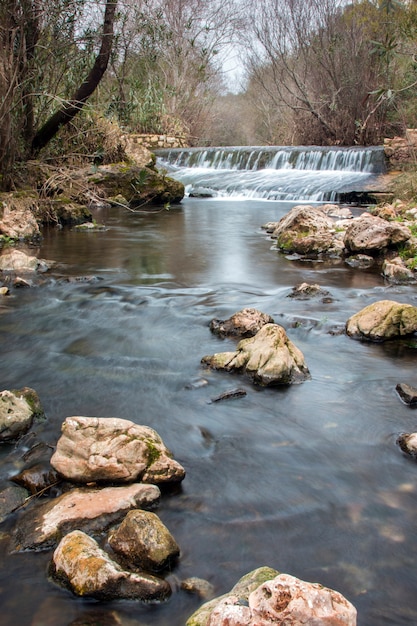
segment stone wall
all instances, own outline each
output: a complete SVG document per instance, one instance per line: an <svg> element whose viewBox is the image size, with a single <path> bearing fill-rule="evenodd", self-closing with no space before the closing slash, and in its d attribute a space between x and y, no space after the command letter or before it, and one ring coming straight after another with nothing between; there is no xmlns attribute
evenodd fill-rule
<svg viewBox="0 0 417 626"><path fill-rule="evenodd" d="M407 129L405 137L396 137L384 140L384 149L390 165L390 169L405 170L415 168L417 163L417 129Z"/></svg>
<svg viewBox="0 0 417 626"><path fill-rule="evenodd" d="M163 134L140 134L136 133L134 134L130 134L130 140L137 144L145 147L149 149L164 148L178 148L187 147L187 142L184 136L178 136Z"/></svg>

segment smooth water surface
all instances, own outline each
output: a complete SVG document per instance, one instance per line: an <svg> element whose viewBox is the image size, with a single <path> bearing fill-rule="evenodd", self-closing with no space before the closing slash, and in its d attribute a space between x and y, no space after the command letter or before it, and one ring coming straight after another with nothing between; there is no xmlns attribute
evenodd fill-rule
<svg viewBox="0 0 417 626"><path fill-rule="evenodd" d="M376 272L352 270L341 261L321 262L292 261L277 252L261 225L284 215L292 205L278 202L185 199L179 207L152 214L134 214L120 209L94 215L108 227L104 232L55 231L47 233L37 255L57 262L41 286L18 290L0 302L1 378L3 389L31 386L38 392L48 418L43 432L51 442L57 439L62 421L69 415L116 416L154 427L188 473L180 489L163 497L158 513L181 547L181 559L169 577L175 590L171 599L162 605L144 606L134 602L99 603L75 598L46 579L51 552L8 555L8 534L18 519L17 514L2 525L0 578L1 626L64 626L86 624L92 616L102 626L115 614L123 626L181 626L202 601L178 589L180 580L194 575L211 581L218 595L229 590L244 573L263 565L339 590L358 608L358 626L411 625L417 624L417 464L404 457L395 444L397 434L416 429L416 413L400 401L394 389L398 381L416 385L416 348L412 343L367 344L350 340L342 331L348 317L373 301L388 298L417 305L416 287L389 287ZM312 376L311 382L277 389L261 389L242 376L204 370L199 363L203 355L234 349L236 341L214 337L207 326L212 318L224 319L244 307L255 307L273 316L303 353ZM331 296L301 301L289 298L293 286L305 281L320 284ZM209 404L210 399L234 387L244 387L247 397ZM69 277L94 278L67 282ZM207 385L193 387L202 378ZM10 449L3 446L2 459Z"/></svg>

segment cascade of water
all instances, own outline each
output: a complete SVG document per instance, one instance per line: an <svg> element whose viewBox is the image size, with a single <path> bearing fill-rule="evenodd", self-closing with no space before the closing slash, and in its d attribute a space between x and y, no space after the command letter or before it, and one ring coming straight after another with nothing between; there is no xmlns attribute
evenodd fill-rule
<svg viewBox="0 0 417 626"><path fill-rule="evenodd" d="M373 173L384 173L386 168L383 147L348 148L308 146L304 147L244 147L168 149L155 151L165 162L178 167L202 167L219 170L239 170L254 171L262 169L287 169L321 171L351 171Z"/></svg>
<svg viewBox="0 0 417 626"><path fill-rule="evenodd" d="M168 171L170 175L184 183L188 195L202 194L210 197L249 198L260 198L268 200L292 200L325 201L338 202L341 193L363 192L369 181L386 170L383 147L351 148L327 147L287 147L241 147L166 149L156 151L159 165Z"/></svg>

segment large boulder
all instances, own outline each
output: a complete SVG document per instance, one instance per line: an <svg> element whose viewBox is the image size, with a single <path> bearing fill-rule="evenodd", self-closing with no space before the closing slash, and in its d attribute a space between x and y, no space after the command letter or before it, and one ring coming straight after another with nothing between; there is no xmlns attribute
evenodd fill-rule
<svg viewBox="0 0 417 626"><path fill-rule="evenodd" d="M19 390L5 390L0 393L0 442L14 441L27 432L35 419L44 415L39 399L36 393L33 389L27 387Z"/></svg>
<svg viewBox="0 0 417 626"><path fill-rule="evenodd" d="M125 599L133 599L145 601L160 601L166 599L171 593L170 585L165 581L150 575L123 570L121 566L114 562L106 552L102 550L95 540L84 533L76 530L65 536L60 542L53 555L51 573L56 580L68 587L77 595L91 597L102 600Z"/></svg>
<svg viewBox="0 0 417 626"><path fill-rule="evenodd" d="M149 571L157 571L162 570L174 562L180 553L179 547L169 531L156 514L148 511L134 510L128 513L118 528L110 534L108 541L115 553L122 556L128 563L138 567L142 570Z"/></svg>
<svg viewBox="0 0 417 626"><path fill-rule="evenodd" d="M410 230L406 226L396 222L390 222L377 216L366 213L361 216L352 220L345 232L344 241L345 246L348 252L353 253L375 253L383 250L406 242L411 236Z"/></svg>
<svg viewBox="0 0 417 626"><path fill-rule="evenodd" d="M66 418L62 426L62 435L57 444L56 450L51 459L51 463L58 473L71 481L79 483L88 483L94 481L107 481L123 483L137 481L148 483L179 482L185 477L185 469L172 458L172 454L155 431L147 426L138 425L128 420L117 418L105 418L74 416Z"/></svg>
<svg viewBox="0 0 417 626"><path fill-rule="evenodd" d="M266 386L284 384L298 383L310 378L310 373L305 363L303 354L289 339L283 327L276 324L265 324L255 336L240 341L235 352L225 352L203 357L202 363L214 369L229 371L241 371L251 376L256 383Z"/></svg>
<svg viewBox="0 0 417 626"><path fill-rule="evenodd" d="M272 236L277 239L277 246L282 250L288 252L292 252L304 255L325 253L335 249L334 232L334 225L333 220L329 217L319 208L306 205L301 205L295 207L286 215L280 220L273 231Z"/></svg>
<svg viewBox="0 0 417 626"><path fill-rule="evenodd" d="M338 592L318 584L308 583L286 574L275 573L272 578L269 572L269 578L254 585L252 580L245 586L245 577L227 594L204 605L187 621L187 626L298 626L303 623L312 626L357 626L357 613L356 608ZM268 567L255 570L259 578L268 573Z"/></svg>
<svg viewBox="0 0 417 626"><path fill-rule="evenodd" d="M412 335L417 331L417 308L409 304L404 304L389 300L382 300L369 305L348 319L346 323L346 333L351 337L355 339L364 339L372 341L382 341L404 337Z"/></svg>
<svg viewBox="0 0 417 626"><path fill-rule="evenodd" d="M160 496L160 491L157 486L136 483L131 485L98 489L74 489L52 500L34 507L29 510L20 518L13 537L14 550L19 551L29 549L46 549L54 545L67 532L77 529L81 529L87 532L101 531L118 522L124 517L129 510L139 508L151 508L158 503Z"/></svg>
<svg viewBox="0 0 417 626"><path fill-rule="evenodd" d="M204 603L186 622L186 626L207 626L212 612L222 600L232 595L238 598L239 603L243 606L247 605L250 593L255 590L266 581L274 579L280 572L270 567L260 567L244 575L234 586L230 592Z"/></svg>
<svg viewBox="0 0 417 626"><path fill-rule="evenodd" d="M246 308L235 313L226 320L213 319L210 323L210 329L213 333L222 337L228 336L245 338L254 336L266 323L275 323L271 316L253 308Z"/></svg>

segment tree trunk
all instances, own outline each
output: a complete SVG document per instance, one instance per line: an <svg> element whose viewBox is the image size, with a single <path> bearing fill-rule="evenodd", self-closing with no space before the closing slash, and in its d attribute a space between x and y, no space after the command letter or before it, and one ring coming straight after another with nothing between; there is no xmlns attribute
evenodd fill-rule
<svg viewBox="0 0 417 626"><path fill-rule="evenodd" d="M56 135L60 128L70 122L83 107L100 82L107 68L113 44L115 12L117 5L117 0L107 0L104 18L102 39L101 40L101 48L93 66L86 79L80 86L70 100L63 104L61 108L53 114L34 136L31 147L31 155L34 156Z"/></svg>

